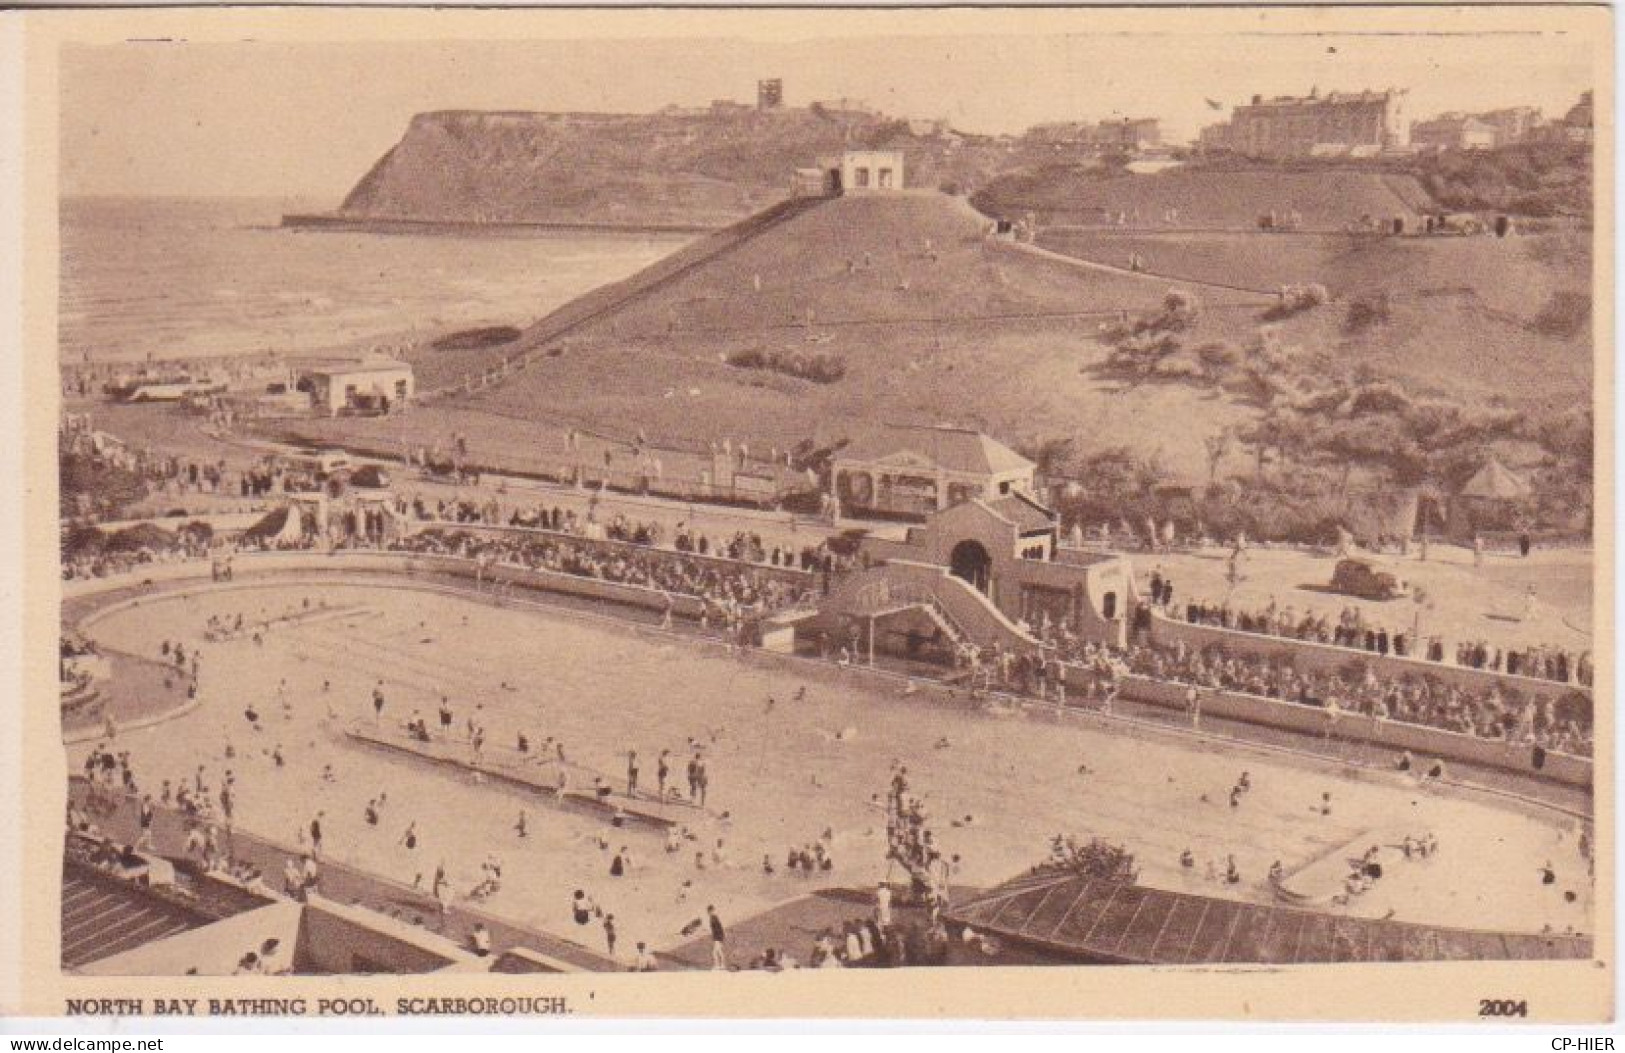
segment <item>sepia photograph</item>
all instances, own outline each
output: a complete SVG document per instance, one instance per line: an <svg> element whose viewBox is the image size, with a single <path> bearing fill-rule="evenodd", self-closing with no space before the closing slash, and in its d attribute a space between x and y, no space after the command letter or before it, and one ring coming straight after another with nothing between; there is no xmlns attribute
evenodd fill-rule
<svg viewBox="0 0 1625 1053"><path fill-rule="evenodd" d="M14 1008L37 1015L893 1015L1508 1021L1612 1019L1612 14L1606 7L767 11L154 11L29 13L24 371L35 540L27 560L31 684L5 721L24 747L14 785L26 815L3 875L27 905Z"/></svg>

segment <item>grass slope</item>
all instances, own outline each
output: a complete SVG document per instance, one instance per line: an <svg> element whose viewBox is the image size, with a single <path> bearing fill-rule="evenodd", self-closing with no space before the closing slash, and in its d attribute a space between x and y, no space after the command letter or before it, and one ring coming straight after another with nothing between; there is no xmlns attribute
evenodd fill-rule
<svg viewBox="0 0 1625 1053"><path fill-rule="evenodd" d="M1260 215L1269 211L1301 213L1301 230L1343 230L1363 216L1385 219L1402 216L1411 224L1432 201L1414 177L1399 174L1349 171L1231 170L1176 169L1146 175L1064 166L1008 174L992 181L974 196L977 207L988 213L1015 218L1033 211L1042 224L1104 225L1123 212L1129 226L1141 228L1160 226L1209 229L1255 229Z"/></svg>
<svg viewBox="0 0 1625 1053"><path fill-rule="evenodd" d="M1261 297L1199 284L1218 279L1267 288L1283 281L1323 281L1340 297L1389 293L1388 320L1353 334L1346 329L1347 303L1334 303L1281 322L1284 338L1330 372L1368 363L1432 391L1559 404L1583 395L1590 380L1589 332L1547 335L1531 327L1554 293L1581 288L1589 266L1582 235L1437 240L1261 235L1109 235L1052 246L1117 267L1038 255L986 235L988 221L962 200L927 191L808 204L701 239L626 281L596 291L543 319L513 346L534 356L531 366L486 391L443 400L400 420L430 442L456 430L468 436L473 457L499 465L523 454L549 459L567 424L628 437L640 430L662 446L733 438L759 448L851 436L879 421L951 421L980 427L1009 441L1073 435L1082 451L1120 445L1160 455L1175 473L1195 482L1206 478L1203 438L1256 416L1256 406L1185 380L1154 381L1130 387L1096 368L1110 351L1098 338L1102 323L1119 314L1149 311L1174 287L1190 289L1202 304L1199 322L1184 338L1190 348L1215 339L1248 344L1265 321ZM726 364L730 354L748 352L836 354L847 365L845 378L829 385ZM1129 244L1171 277L1122 271Z"/></svg>
<svg viewBox="0 0 1625 1053"><path fill-rule="evenodd" d="M729 436L785 446L812 435L826 441L852 434L876 420L957 421L979 425L1009 439L1082 432L1101 441L1159 447L1176 466L1198 470L1201 432L1168 428L1169 420L1236 421L1250 410L1180 386L1147 386L1127 393L1083 368L1105 357L1095 335L1104 319L1155 308L1173 283L1160 278L1090 269L1025 253L985 236L987 220L959 199L922 193L836 199L793 216L682 273L621 309L602 314L570 332L558 357L538 357L530 368L493 389L443 404L442 412L499 418L514 436L540 437L567 419L619 431L702 439ZM840 355L848 365L846 379L827 385L726 365L728 355L742 350L801 351ZM1214 332L1246 332L1261 308L1255 295L1200 290ZM529 341L545 340L556 327L545 319ZM683 255L704 255L698 244Z"/></svg>
<svg viewBox="0 0 1625 1053"><path fill-rule="evenodd" d="M1558 404L1587 394L1592 378L1592 331L1584 309L1591 292L1590 234L1572 229L1503 239L1484 237L1394 238L1340 235L1274 235L1231 233L1150 233L1055 231L1041 236L1044 246L1085 259L1117 264L1138 253L1153 272L1189 280L1236 281L1267 288L1294 282L1321 282L1339 302L1381 296L1388 301L1389 322L1353 334L1346 329L1347 307L1337 304L1286 321L1281 327L1290 341L1407 378L1420 387L1483 399L1498 396L1515 403Z"/></svg>

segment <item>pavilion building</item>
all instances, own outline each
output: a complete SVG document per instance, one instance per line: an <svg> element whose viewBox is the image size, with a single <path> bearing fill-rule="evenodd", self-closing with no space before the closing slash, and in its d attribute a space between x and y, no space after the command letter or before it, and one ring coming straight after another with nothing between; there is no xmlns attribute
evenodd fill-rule
<svg viewBox="0 0 1625 1053"><path fill-rule="evenodd" d="M1015 495L1033 495L1036 490L1036 465L1000 442L974 430L947 426L889 426L857 439L834 456L831 474L832 494L839 500L843 514L915 521L974 499L994 500Z"/></svg>

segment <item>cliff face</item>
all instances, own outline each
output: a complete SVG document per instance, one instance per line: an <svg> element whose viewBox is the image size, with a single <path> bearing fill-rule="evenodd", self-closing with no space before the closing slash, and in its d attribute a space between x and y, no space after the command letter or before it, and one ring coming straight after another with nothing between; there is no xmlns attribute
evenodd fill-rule
<svg viewBox="0 0 1625 1053"><path fill-rule="evenodd" d="M791 172L850 146L895 148L905 151L908 182L919 187L979 181L1003 158L1003 151L971 144L933 128L916 135L907 124L878 116L795 109L761 112L741 107L695 114L669 111L645 115L437 112L415 116L402 139L377 162L346 197L339 214L354 220L396 219L441 222L724 225L786 196Z"/></svg>

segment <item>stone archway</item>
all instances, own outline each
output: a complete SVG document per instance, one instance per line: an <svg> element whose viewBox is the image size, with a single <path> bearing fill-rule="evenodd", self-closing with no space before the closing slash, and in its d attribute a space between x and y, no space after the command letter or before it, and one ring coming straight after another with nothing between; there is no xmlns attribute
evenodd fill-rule
<svg viewBox="0 0 1625 1053"><path fill-rule="evenodd" d="M971 584L984 594L988 592L991 572L992 559L986 548L979 542L973 539L966 539L955 545L950 554L950 570L952 574Z"/></svg>

